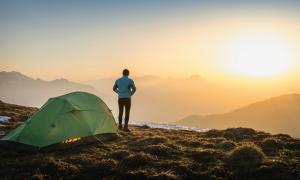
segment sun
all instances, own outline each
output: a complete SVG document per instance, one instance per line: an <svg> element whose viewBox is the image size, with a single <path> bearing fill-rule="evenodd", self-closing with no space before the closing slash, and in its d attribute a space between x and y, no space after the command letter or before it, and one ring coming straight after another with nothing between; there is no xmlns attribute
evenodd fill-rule
<svg viewBox="0 0 300 180"><path fill-rule="evenodd" d="M267 34L257 34L253 35L249 35L236 38L225 46L224 51L224 64L226 68L230 73L247 76L261 77L266 76L271 76L281 74L289 71L293 67L295 59L293 51L289 43L283 39L273 35Z"/></svg>

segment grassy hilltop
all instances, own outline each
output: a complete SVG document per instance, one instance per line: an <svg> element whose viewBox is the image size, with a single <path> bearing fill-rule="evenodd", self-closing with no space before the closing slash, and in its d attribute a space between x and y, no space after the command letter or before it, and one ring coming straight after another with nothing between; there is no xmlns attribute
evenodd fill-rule
<svg viewBox="0 0 300 180"><path fill-rule="evenodd" d="M272 135L265 132L259 132L252 129L244 128L235 128L223 130L211 130L207 132L199 133L198 132L158 129L150 128L146 126L130 126L132 132L128 133L123 132L119 132L119 136L116 140L108 142L98 142L88 145L74 147L70 149L61 150L36 154L28 154L16 152L11 150L9 151L2 147L0 153L0 175L2 179L112 179L300 179L300 140L292 138L288 135L282 134ZM0 130L7 131L15 126L22 121L22 117L30 115L38 109L6 104L0 101L0 115L7 115L13 118L9 123L1 123Z"/></svg>

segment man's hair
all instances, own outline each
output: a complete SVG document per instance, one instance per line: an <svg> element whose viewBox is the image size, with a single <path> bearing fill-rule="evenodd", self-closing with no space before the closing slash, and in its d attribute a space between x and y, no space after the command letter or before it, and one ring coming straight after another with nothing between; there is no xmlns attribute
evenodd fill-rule
<svg viewBox="0 0 300 180"><path fill-rule="evenodd" d="M129 76L129 70L128 69L124 69L123 72L124 77L125 76Z"/></svg>

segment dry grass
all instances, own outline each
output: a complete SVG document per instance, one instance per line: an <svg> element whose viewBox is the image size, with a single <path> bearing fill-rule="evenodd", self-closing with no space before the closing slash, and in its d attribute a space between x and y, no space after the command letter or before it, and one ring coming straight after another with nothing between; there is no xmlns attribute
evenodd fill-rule
<svg viewBox="0 0 300 180"><path fill-rule="evenodd" d="M248 142L241 145L235 148L231 151L227 153L227 155L225 159L225 163L227 168L234 172L235 175L240 177L240 178L244 177L255 176L259 170L259 168L262 164L265 159L265 155L259 147L253 143Z"/></svg>
<svg viewBox="0 0 300 180"><path fill-rule="evenodd" d="M142 167L150 164L157 160L157 157L149 154L147 153L141 152L137 152L139 153L133 153L129 156L123 159L121 163L123 166L131 168L131 169L136 168Z"/></svg>
<svg viewBox="0 0 300 180"><path fill-rule="evenodd" d="M253 143L245 143L235 148L227 154L226 161L227 165L232 166L247 166L245 167L252 166L256 166L260 165L263 161L265 157L265 155L259 147Z"/></svg>
<svg viewBox="0 0 300 180"><path fill-rule="evenodd" d="M274 135L245 128L233 128L225 130L214 130L204 133L200 133L188 131L182 131L158 129L150 128L146 126L140 127L130 125L131 133L119 132L119 138L115 140L103 143L97 142L88 145L75 147L68 149L36 154L28 154L17 152L0 147L0 175L2 179L22 179L26 178L31 179L296 179L300 179L300 139L295 139L285 134ZM12 105L4 105L0 103L0 114L14 117L11 125L10 123L5 124L5 130L11 129L13 124L20 123L23 115L33 113L36 109Z"/></svg>
<svg viewBox="0 0 300 180"><path fill-rule="evenodd" d="M280 139L276 137L269 137L264 139L259 143L259 144L264 152L269 154L274 153L275 153L280 150L284 148L286 146L284 142Z"/></svg>
<svg viewBox="0 0 300 180"><path fill-rule="evenodd" d="M165 157L169 157L173 155L176 155L176 150L165 145L161 144L159 145L150 145L146 147L145 147L143 151L144 151L153 155L155 155Z"/></svg>

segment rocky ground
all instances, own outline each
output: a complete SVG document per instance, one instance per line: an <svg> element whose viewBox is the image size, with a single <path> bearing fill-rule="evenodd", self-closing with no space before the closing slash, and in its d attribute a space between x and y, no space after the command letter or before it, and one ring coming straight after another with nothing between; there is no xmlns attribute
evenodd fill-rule
<svg viewBox="0 0 300 180"><path fill-rule="evenodd" d="M259 132L252 129L244 128L235 128L223 130L211 130L207 132L198 132L179 130L171 130L152 128L145 126L130 126L131 132L118 132L118 138L112 141L101 142L97 141L92 144L82 146L78 146L67 149L40 153L24 153L13 150L8 150L4 147L0 147L0 175L1 179L300 179L300 140L293 138L288 135L282 134L272 135L265 132ZM9 122L2 123L0 130L6 132L13 128L38 109L8 104L0 102L0 115L12 117Z"/></svg>

